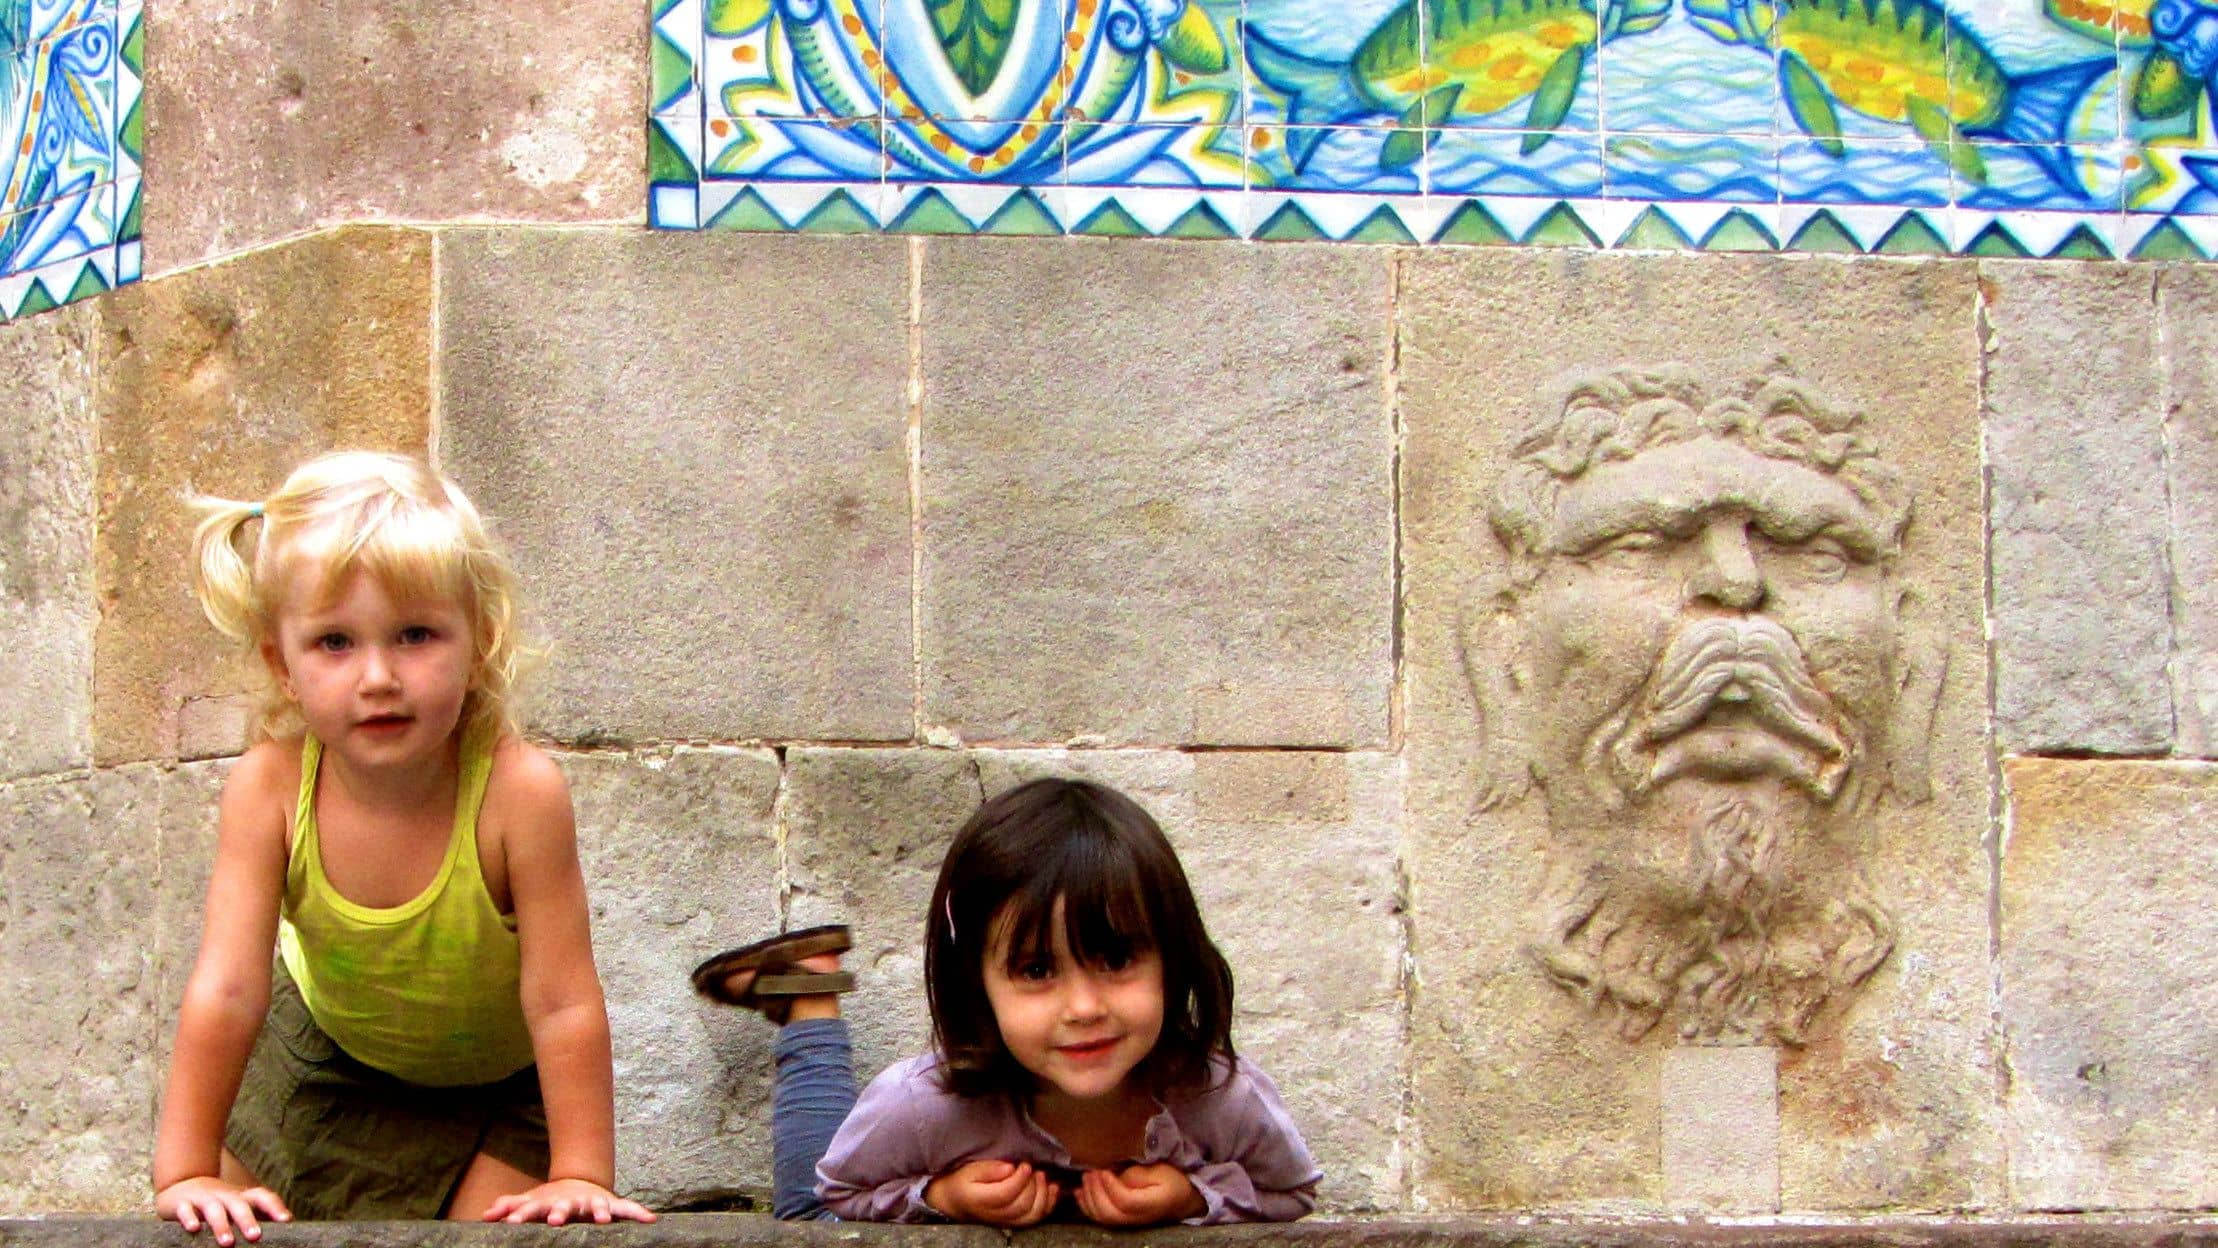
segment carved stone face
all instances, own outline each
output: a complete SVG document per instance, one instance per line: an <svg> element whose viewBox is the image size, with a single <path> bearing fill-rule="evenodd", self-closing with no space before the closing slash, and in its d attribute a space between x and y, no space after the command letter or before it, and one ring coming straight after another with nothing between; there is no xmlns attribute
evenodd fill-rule
<svg viewBox="0 0 2218 1248"><path fill-rule="evenodd" d="M1884 724L1896 678L1897 602L1880 561L1887 539L1869 511L1841 481L1799 464L1761 456L1736 442L1701 437L1595 466L1561 490L1549 555L1519 605L1526 643L1522 674L1528 708L1542 709L1529 731L1536 771L1553 795L1568 781L1633 798L1679 779L1729 784L1767 776L1795 783L1813 798L1830 802L1865 757L1872 728Z"/></svg>
<svg viewBox="0 0 2218 1248"><path fill-rule="evenodd" d="M1497 773L1481 803L1508 801L1529 780L1544 793L1554 841L1533 955L1550 977L1636 1038L1667 1017L1688 1038L1799 1043L1824 1006L1862 982L1892 951L1893 922L1862 880L1855 854L1861 822L1891 778L1890 745L1905 739L1896 716L1909 680L1894 559L1908 511L1892 471L1853 433L1854 419L1830 413L1790 381L1711 401L1680 375L1623 372L1577 396L1559 423L1526 442L1495 500L1495 530L1512 556L1512 585L1471 669Z"/></svg>

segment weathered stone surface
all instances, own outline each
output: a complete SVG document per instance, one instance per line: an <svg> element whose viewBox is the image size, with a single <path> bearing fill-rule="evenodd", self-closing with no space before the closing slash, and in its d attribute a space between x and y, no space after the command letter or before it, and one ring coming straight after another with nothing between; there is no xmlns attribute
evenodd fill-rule
<svg viewBox="0 0 2218 1248"><path fill-rule="evenodd" d="M1988 332L1985 400L1992 494L1996 739L2006 751L2165 752L2172 746L2171 636L2163 408L2153 270L2140 266L1988 263L1980 267Z"/></svg>
<svg viewBox="0 0 2218 1248"><path fill-rule="evenodd" d="M909 739L914 723L906 423L906 241L502 230L445 232L441 241L443 463L501 525L557 653L535 685L534 724L562 738Z"/></svg>
<svg viewBox="0 0 2218 1248"><path fill-rule="evenodd" d="M2168 489L2172 563L2173 707L2179 753L2209 757L2218 753L2218 274L2196 265L2165 269L2159 278L2162 339L2167 399L2164 422L2169 472Z"/></svg>
<svg viewBox="0 0 2218 1248"><path fill-rule="evenodd" d="M615 1056L619 1186L650 1205L696 1203L736 1189L768 1190L770 1029L750 1014L704 1002L691 991L690 970L704 956L777 930L778 860L773 812L780 785L780 762L768 751L681 748L664 754L559 754L578 816L580 854L591 902L596 957L607 1000Z"/></svg>
<svg viewBox="0 0 2218 1248"><path fill-rule="evenodd" d="M64 780L36 780L0 788L0 987L14 1004L0 1033L0 1068L8 1072L0 1110L0 1153L11 1161L0 1181L0 1210L121 1211L143 1205L157 1081L153 910L160 775L151 767L135 767Z"/></svg>
<svg viewBox="0 0 2218 1248"><path fill-rule="evenodd" d="M1674 1206L1737 1212L1770 1212L1778 1208L1778 1117L1777 1050L1768 1046L1679 1046L1665 1051L1662 1072L1661 1111L1661 1152L1666 1200Z"/></svg>
<svg viewBox="0 0 2218 1248"><path fill-rule="evenodd" d="M923 669L925 718L975 742L1058 742L1085 736L1123 743L1370 744L1385 739L1391 632L1391 448L1383 392L1389 260L1372 249L1218 247L1159 243L1040 246L1029 240L932 241L923 272ZM1304 700L1306 714L1269 719L1272 703Z"/></svg>
<svg viewBox="0 0 2218 1248"><path fill-rule="evenodd" d="M159 806L142 832L155 837L159 848L158 888L154 899L152 955L158 1020L157 1039L161 1069L166 1077L182 997L196 962L215 852L221 791L232 766L230 759L185 764L163 774Z"/></svg>
<svg viewBox="0 0 2218 1248"><path fill-rule="evenodd" d="M794 924L846 919L856 924L859 991L848 999L863 1078L929 1043L920 970L924 915L947 843L984 796L1043 775L1077 776L1116 786L1152 811L1178 848L1208 923L1239 979L1235 1045L1274 1077L1326 1173L1321 1199L1337 1209L1391 1207L1400 1199L1402 1158L1397 1143L1402 1036L1399 973L1402 938L1394 859L1399 799L1398 769L1389 756L1328 753L1326 774L1301 770L1299 796L1235 773L1260 769L1278 778L1271 755L1194 755L1148 751L937 751L793 750L786 819ZM1273 799L1253 808L1202 797L1206 792L1273 793Z"/></svg>
<svg viewBox="0 0 2218 1248"><path fill-rule="evenodd" d="M230 498L263 498L301 461L326 450L346 448L422 450L427 440L431 269L429 237L415 230L344 230L104 295L95 563L102 606L94 653L94 755L101 764L179 756L181 707L193 699L237 694L254 687L259 675L204 620L189 590L190 535L196 518L180 497L188 488Z"/></svg>
<svg viewBox="0 0 2218 1248"><path fill-rule="evenodd" d="M145 17L153 70L147 77L146 245L150 273L274 241L316 226L361 219L638 222L645 199L646 27L633 9L599 2L520 6L485 0L460 5L388 0L342 8L253 1L188 0L155 6Z"/></svg>
<svg viewBox="0 0 2218 1248"><path fill-rule="evenodd" d="M1781 1036L1778 1180L1787 1211L1974 1207L2002 1190L1986 997L1984 661L1973 271L1967 265L1843 265L1817 260L1625 257L1477 251L1425 253L1408 259L1400 315L1411 893L1417 990L1411 1023L1419 1198L1434 1208L1661 1209L1666 1198L1660 1139L1662 1057L1679 1027ZM1747 530L1747 521L1828 486L1710 435L1645 443L1668 473L1605 449L1589 482L1619 481L1656 517L1591 550L1562 536L1562 520L1623 513L1529 512L1532 562L1515 570L1488 514L1521 433L1555 427L1572 378L1616 367L1669 364L1718 394L1789 371L1826 405L1866 416L1860 428L1915 498L1899 556L1884 567L1822 550L1791 530ZM1688 768L1608 805L1628 782L1618 770L1681 738L1661 726L1629 755L1577 753L1622 721L1581 716L1650 714L1620 695L1711 620L1744 630L1744 661L1800 651L1826 732L1856 744L1805 782L1770 779L1805 745L1751 757L1743 784L1700 737L1678 755ZM1767 926L1729 947L1764 979L1710 981L1754 996L1673 996L1675 968L1721 966L1716 946L1657 944L1658 1007L1620 1004L1648 963L1620 963L1612 942L1702 941L1701 927L1655 926L1637 907L1689 863L1732 861L1673 849L1738 827L1679 822L1708 803L1779 802L1746 870L1798 906L1813 944L1805 962ZM1880 468L1854 469L1871 494L1837 515L1892 515ZM1793 433L1798 400L1777 389L1758 402ZM1552 983L1537 950L1568 984L1586 975L1597 1009ZM1930 800L1921 800L1919 744L1929 743ZM1597 503L1558 481L1539 497ZM1610 961L1561 956L1591 939ZM1541 610L1585 577L1593 592ZM1602 802L1594 824L1568 819L1587 802ZM1730 488L1742 509L1700 506Z"/></svg>
<svg viewBox="0 0 2218 1248"><path fill-rule="evenodd" d="M0 780L86 766L91 757L93 627L96 613L91 572L95 365L100 311L91 304L78 305L0 326L0 409L17 415L0 428L0 704L13 710L0 720Z"/></svg>
<svg viewBox="0 0 2218 1248"><path fill-rule="evenodd" d="M619 1224L591 1230L594 1240L620 1248L831 1248L848 1244L868 1248L995 1248L1010 1243L1032 1248L1105 1248L1138 1242L1174 1248L2203 1248L2218 1240L2206 1220L2023 1218L1976 1221L1963 1218L1877 1219L1812 1224L1629 1219L1437 1218L1349 1220L1315 1217L1294 1223L1152 1228L1138 1241L1131 1232L1053 1222L1007 1233L983 1226L932 1226L849 1223L783 1223L755 1214L680 1214L647 1225ZM267 1242L310 1248L499 1248L520 1244L568 1244L580 1234L577 1228L475 1226L428 1222L332 1222L295 1224L270 1231ZM59 1218L45 1221L0 1221L0 1248L79 1248L90 1243L125 1248L171 1248L195 1242L153 1219Z"/></svg>
<svg viewBox="0 0 2218 1248"><path fill-rule="evenodd" d="M2005 764L2012 804L2003 857L1999 922L2002 1018L2013 1074L2008 1093L2012 1198L2015 1204L2040 1209L2178 1209L2218 1205L2218 1089L2211 1084L2211 1019L2218 1014L2218 950L2209 916L2218 904L2218 768L2202 764L2103 763L2018 759Z"/></svg>

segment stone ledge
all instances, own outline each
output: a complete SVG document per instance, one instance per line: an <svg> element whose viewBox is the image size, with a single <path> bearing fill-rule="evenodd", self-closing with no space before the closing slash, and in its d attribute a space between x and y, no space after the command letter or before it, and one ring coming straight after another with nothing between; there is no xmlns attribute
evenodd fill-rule
<svg viewBox="0 0 2218 1248"><path fill-rule="evenodd" d="M1009 1234L982 1227L783 1223L751 1214L677 1214L650 1225L573 1228L463 1226L436 1222L326 1222L273 1227L259 1243L269 1248L398 1248L591 1243L598 1248L753 1248L757 1246L923 1244L936 1248L992 1248L1019 1239L1029 1248L1106 1248L1113 1243L1151 1248L1274 1248L1278 1245L1347 1248L2218 1248L2218 1220L2207 1217L1895 1219L1807 1223L1725 1224L1673 1219L1403 1218L1148 1231L1140 1234L1064 1225ZM0 1220L0 1248L99 1245L103 1248L180 1248L213 1242L148 1218L58 1217L36 1220Z"/></svg>

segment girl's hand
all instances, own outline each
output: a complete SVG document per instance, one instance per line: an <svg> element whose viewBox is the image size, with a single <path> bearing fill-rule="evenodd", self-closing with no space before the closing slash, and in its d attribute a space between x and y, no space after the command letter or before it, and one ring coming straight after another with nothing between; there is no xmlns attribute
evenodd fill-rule
<svg viewBox="0 0 2218 1248"><path fill-rule="evenodd" d="M227 1248L234 1243L233 1228L247 1241L258 1241L262 1233L255 1212L277 1222L289 1221L292 1215L279 1197L267 1187L240 1188L218 1178L205 1176L181 1180L161 1189L156 1196L155 1207L160 1218L177 1221L186 1233L198 1232L204 1223L210 1230L217 1244Z"/></svg>
<svg viewBox="0 0 2218 1248"><path fill-rule="evenodd" d="M482 1221L517 1224L543 1221L553 1227L575 1220L605 1224L617 1220L653 1222L657 1216L638 1203L618 1196L598 1184L582 1179L552 1180L524 1193L499 1197L482 1214Z"/></svg>
<svg viewBox="0 0 2218 1248"><path fill-rule="evenodd" d="M1045 1219L1060 1199L1061 1188L1027 1163L1012 1163L1002 1160L971 1161L931 1181L924 1192L926 1203L950 1220L1016 1228L1033 1225Z"/></svg>
<svg viewBox="0 0 2218 1248"><path fill-rule="evenodd" d="M1083 1175L1074 1200L1088 1219L1108 1227L1136 1227L1181 1220L1205 1213L1208 1204L1184 1172L1175 1166L1161 1163L1129 1166L1121 1171L1089 1170Z"/></svg>

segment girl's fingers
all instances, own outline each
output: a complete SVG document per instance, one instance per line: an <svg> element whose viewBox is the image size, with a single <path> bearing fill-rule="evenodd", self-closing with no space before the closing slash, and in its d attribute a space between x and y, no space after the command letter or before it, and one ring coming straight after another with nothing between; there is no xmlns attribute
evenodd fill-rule
<svg viewBox="0 0 2218 1248"><path fill-rule="evenodd" d="M266 1187L254 1187L243 1193L243 1198L256 1210L269 1219L277 1221L290 1221L291 1217L289 1210L280 1197L272 1190Z"/></svg>

